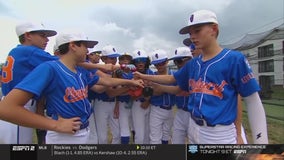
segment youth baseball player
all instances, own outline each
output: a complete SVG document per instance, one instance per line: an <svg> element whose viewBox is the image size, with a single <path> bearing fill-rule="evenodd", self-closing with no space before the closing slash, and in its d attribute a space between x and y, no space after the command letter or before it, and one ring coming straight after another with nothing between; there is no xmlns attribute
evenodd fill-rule
<svg viewBox="0 0 284 160"><path fill-rule="evenodd" d="M90 131L88 143L91 144L98 144L97 128L96 126L94 112L94 106L96 94L97 93L90 89L88 91L88 98L91 104L92 110L92 112L89 118L89 125ZM100 57L101 51L99 51L94 48L89 48L91 49L88 49L87 57L87 61L91 63L95 63L95 64L99 63L100 59ZM92 69L94 70L89 70L89 76L92 80L93 79L98 71L97 69Z"/></svg>
<svg viewBox="0 0 284 160"><path fill-rule="evenodd" d="M127 88L126 93L120 95L116 97L116 103L115 108L117 109L116 116L118 119L120 128L121 144L129 144L130 140L131 133L130 130L130 120L132 120L130 116L131 114L132 103L131 98L127 91L129 90ZM132 56L131 55L127 53L124 53L119 56L119 63L121 66L130 64L132 60ZM120 70L123 73L117 73L116 77L119 76L121 77L119 78L129 79L133 79L133 75L131 70L124 71Z"/></svg>
<svg viewBox="0 0 284 160"><path fill-rule="evenodd" d="M189 121L190 131L188 136L190 143L201 144L236 144L236 129L234 124L237 114L237 105L238 93L243 97L246 104L251 129L254 143L263 144L268 144L266 121L265 112L258 94L260 89L247 60L243 54L237 51L221 48L216 40L219 32L218 21L214 12L206 10L199 10L190 14L188 25L180 30L180 34L189 34L191 40L194 44L196 48L202 49L202 55L193 59L172 76L159 76L155 77L147 75L142 75L139 73L135 73L136 77L154 80L152 81L167 83L177 82L178 86L183 90L189 90L190 94L188 103L188 107L191 117Z"/></svg>
<svg viewBox="0 0 284 160"><path fill-rule="evenodd" d="M97 98L95 101L95 117L97 129L99 144L108 144L108 125L110 129L112 136L112 144L119 144L121 143L120 138L120 132L119 123L118 119L114 117L115 99L115 95L109 96L106 91L105 92L98 94L97 93ZM115 65L117 61L117 57L119 57L119 53L116 51L115 47L111 45L108 45L104 47L103 46L101 58L104 63L107 64L111 64ZM110 91L110 93L115 93L114 91ZM110 76L113 73L109 73Z"/></svg>
<svg viewBox="0 0 284 160"><path fill-rule="evenodd" d="M238 110L237 117L235 121L235 124L237 132L237 143L240 144L247 144L247 140L246 135L244 131L244 128L242 124L242 103L241 98L242 97L238 96ZM199 56L202 52L202 50L201 49L197 49L194 44L193 44L189 38L187 38L183 40L184 45L189 46L191 52L194 57L195 57Z"/></svg>
<svg viewBox="0 0 284 160"><path fill-rule="evenodd" d="M8 93L29 73L37 66L42 63L46 61L55 60L59 58L52 56L44 50L46 47L49 40L48 38L57 34L57 32L53 30L47 29L41 24L36 22L19 22L16 27L16 33L19 38L20 45L17 46L11 50L7 57L5 64L2 69L3 69L2 76L2 90L3 96L7 96ZM6 134L0 134L0 143L9 144L31 144L32 142L33 129L17 125L4 121L0 121L0 132ZM23 106L30 111L35 112L36 108L36 102L33 98Z"/></svg>
<svg viewBox="0 0 284 160"><path fill-rule="evenodd" d="M149 125L150 105L150 96L141 96L137 97L131 97L133 98L132 111L132 115L133 125L135 132L135 144L148 144L150 143L149 132ZM133 63L136 67L137 71L141 73L148 74L152 75L154 73L149 69L150 63L150 59L149 57L143 49L137 49L133 51Z"/></svg>
<svg viewBox="0 0 284 160"><path fill-rule="evenodd" d="M151 97L150 102L150 135L150 143L153 144L168 144L170 139L171 139L171 135L173 120L173 113L172 108L175 103L175 96L171 94L167 93L157 93L154 89L154 95ZM158 72L154 72L154 75L165 75L172 74L170 70L167 69L168 59L167 55L165 51L161 49L158 49L151 53L151 63L156 67L157 71Z"/></svg>
<svg viewBox="0 0 284 160"><path fill-rule="evenodd" d="M172 133L172 143L175 144L183 144L188 143L187 140L187 136L190 131L188 126L189 118L189 114L187 106L188 106L188 97L189 93L185 91L182 92L176 95L175 100L175 105L176 105L178 109L176 112L174 119ZM180 69L193 57L189 48L187 47L179 47L175 49L174 55L168 60L173 60L178 69Z"/></svg>

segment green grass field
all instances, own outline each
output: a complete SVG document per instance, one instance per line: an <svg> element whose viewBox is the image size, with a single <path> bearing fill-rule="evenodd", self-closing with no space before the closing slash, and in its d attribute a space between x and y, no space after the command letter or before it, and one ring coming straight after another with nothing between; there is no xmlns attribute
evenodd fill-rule
<svg viewBox="0 0 284 160"><path fill-rule="evenodd" d="M267 120L267 124L269 143L272 144L284 144L284 135L283 137L284 129L284 106L276 105L272 105L263 103L266 114ZM251 136L252 138L251 133L248 121L247 112L246 114L246 109L244 106L243 119L243 123L247 136L248 142L251 143L252 143ZM280 103L284 102L284 99L283 101Z"/></svg>

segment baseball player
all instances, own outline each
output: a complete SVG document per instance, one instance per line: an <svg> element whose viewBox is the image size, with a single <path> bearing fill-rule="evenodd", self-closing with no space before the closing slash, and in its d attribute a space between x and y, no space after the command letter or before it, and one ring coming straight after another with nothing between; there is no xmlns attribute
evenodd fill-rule
<svg viewBox="0 0 284 160"><path fill-rule="evenodd" d="M118 119L114 117L115 101L115 97L117 93L113 90L112 89L114 88L108 88L109 91L105 90L105 91L99 94L97 94L97 98L95 101L95 117L97 129L99 144L108 144L108 124L112 134L112 144L119 144L121 143L120 138L120 132L119 123ZM107 64L111 64L115 65L120 54L116 51L115 47L111 45L108 45L104 47L103 46L101 58L104 63ZM108 93L114 95L109 96ZM112 72L108 74L111 76Z"/></svg>
<svg viewBox="0 0 284 160"><path fill-rule="evenodd" d="M89 79L87 70L77 66L77 64L85 61L87 52L88 52L87 48L91 48L98 43L97 41L89 40L87 38L84 34L77 31L67 30L59 34L56 38L56 43L58 46L61 55L59 60L46 62L37 67L17 85L15 87L0 103L1 113L8 112L2 109L4 105L8 105L14 108L19 107L33 97L37 98L45 96L47 108L52 108L52 119L57 120L61 118L71 118L75 117L74 121L81 121L75 125L81 124L73 128L73 134L62 133L55 131L47 131L46 140L46 144L86 144L89 138L89 124L88 120L91 113L91 107L87 97L88 86L92 87L95 83L109 86L120 85L133 85L142 87L143 82L138 80L137 81L107 78L100 78L97 76L92 79ZM30 124L32 123L30 118L24 117L28 120L23 120L22 124ZM34 125L38 126L37 122L33 122ZM1 117L6 117L1 114Z"/></svg>
<svg viewBox="0 0 284 160"><path fill-rule="evenodd" d="M171 138L171 132L173 120L173 113L172 108L175 103L175 97L174 95L162 92L163 93L156 92L154 89L154 95L151 97L150 102L150 143L153 144L168 144L168 143ZM152 62L151 60L151 63L156 67L157 71L158 72L154 72L154 75L165 75L172 74L170 70L167 69L168 59L167 55L165 51L161 49L158 49L151 53Z"/></svg>
<svg viewBox="0 0 284 160"><path fill-rule="evenodd" d="M268 142L266 121L265 112L258 94L260 89L247 60L243 54L237 51L221 48L217 41L219 30L218 21L214 12L206 10L199 10L190 14L188 25L180 30L180 34L189 34L191 40L194 44L196 48L200 48L202 52L201 56L195 58L189 62L172 76L153 76L145 75L135 72L135 76L145 79L150 79L157 82L169 83L176 82L182 90L189 90L190 94L188 103L188 109L191 114L189 121L190 132L188 136L190 143L201 144L236 144L236 128L234 122L237 116L237 106L238 92L243 98L247 108L249 121L252 132L253 142L259 144L267 144Z"/></svg>
<svg viewBox="0 0 284 160"><path fill-rule="evenodd" d="M52 56L48 53L44 51L49 40L48 38L57 34L55 30L46 29L43 25L36 22L20 22L16 27L16 33L18 37L21 44L12 49L9 54L3 67L2 78L2 90L3 96L7 96L8 93L29 73L38 65L45 61L55 60L59 58ZM11 144L31 144L32 142L33 129L16 125L5 121L0 121L0 132L5 134L0 134L0 143ZM35 112L36 108L36 101L32 98L24 107L30 111Z"/></svg>
<svg viewBox="0 0 284 160"><path fill-rule="evenodd" d="M175 98L175 105L177 106L178 110L177 110L174 118L172 136L172 143L175 144L182 144L187 143L188 128L189 116L188 107L187 109L188 103L188 92L182 92L178 94L177 94ZM174 55L168 60L173 60L174 63L177 67L179 69L185 65L193 57L189 48L187 47L179 47L175 49Z"/></svg>
<svg viewBox="0 0 284 160"><path fill-rule="evenodd" d="M247 140L246 135L244 131L244 129L242 125L242 103L241 98L242 97L238 96L238 110L237 119L236 117L235 123L237 134L237 143L240 144L247 144ZM183 40L184 45L189 46L189 47L191 51L193 56L195 57L199 56L202 52L202 50L201 49L197 49L194 44L193 44L189 38L187 38Z"/></svg>
<svg viewBox="0 0 284 160"><path fill-rule="evenodd" d="M137 144L148 144L150 143L149 134L149 125L150 105L150 96L142 96L142 95L138 97L131 97L133 98L132 111L132 115L133 125L135 132L134 142ZM150 63L150 59L146 53L143 49L137 49L133 51L133 58L132 62L136 67L137 71L141 73L148 74L152 75L154 73L149 69Z"/></svg>
<svg viewBox="0 0 284 160"><path fill-rule="evenodd" d="M127 92L125 93L120 95L116 97L116 106L115 104L116 115L115 115L118 119L119 120L120 132L121 140L121 144L129 144L130 140L131 133L130 130L130 120L132 120L130 116L131 115L131 111L132 105L130 96ZM121 66L130 64L132 60L132 56L131 55L127 53L124 53L119 56L119 63ZM126 71L119 70L123 73L117 73L116 77L120 77L126 79L133 79L133 75L131 71L132 70L124 70Z"/></svg>
<svg viewBox="0 0 284 160"><path fill-rule="evenodd" d="M91 104L92 110L92 112L89 118L89 125L90 131L88 143L91 144L98 144L98 138L97 133L95 120L94 113L94 106L96 94L97 93L90 89L88 91L88 98ZM90 48L89 50L88 48L87 59L88 62L96 64L99 63L100 59L100 57L101 51L99 51L94 48ZM97 69L92 69L94 70L89 70L89 75L91 79L96 75L98 71Z"/></svg>

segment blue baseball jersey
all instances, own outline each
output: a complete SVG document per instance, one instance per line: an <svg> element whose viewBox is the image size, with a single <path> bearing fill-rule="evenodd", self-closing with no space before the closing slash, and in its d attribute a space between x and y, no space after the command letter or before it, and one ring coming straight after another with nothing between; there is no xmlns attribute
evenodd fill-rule
<svg viewBox="0 0 284 160"><path fill-rule="evenodd" d="M22 81L18 85L14 87L34 94L34 98L36 99L42 96L46 97L46 105L47 109L51 111L51 117L57 121L59 115L64 118L80 117L83 124L87 123L89 117L91 113L91 107L87 97L88 93L88 86L92 86L98 82L99 78L100 77L96 76L92 79L90 79L86 70L80 67L76 67L77 74L71 71L64 65L59 61L51 61L43 63L36 68Z"/></svg>
<svg viewBox="0 0 284 160"><path fill-rule="evenodd" d="M174 105L175 105L175 95L167 93L163 93L163 94L156 96L152 96L150 100L150 103L155 106L162 106L170 108ZM172 74L171 70L170 72L169 70L169 74ZM155 72L153 73L157 75L157 73Z"/></svg>
<svg viewBox="0 0 284 160"><path fill-rule="evenodd" d="M188 104L188 98L189 94L188 90L186 91L182 90L181 92L175 95L176 96L175 99L175 105L178 107L176 108L187 110ZM177 85L176 82L175 85Z"/></svg>
<svg viewBox="0 0 284 160"><path fill-rule="evenodd" d="M108 102L114 102L115 101L115 97L112 97L108 96L106 92L101 92L103 93L97 93L96 96L97 99L100 100ZM110 74L112 73L108 73L106 74Z"/></svg>
<svg viewBox="0 0 284 160"><path fill-rule="evenodd" d="M131 98L130 95L121 95L123 96L119 96L117 97L118 101L123 102L127 102L128 103L129 102ZM122 77L124 79L133 79L133 73L131 72L127 73L123 72Z"/></svg>
<svg viewBox="0 0 284 160"><path fill-rule="evenodd" d="M237 98L238 92L243 97L248 96L260 90L260 88L256 80L253 75L252 70L247 60L241 52L224 49L216 56L208 61L202 61L202 56L196 57L174 74L176 80L181 89L185 90L189 90L190 94L188 103L188 110L196 117L203 118L211 125L221 124L226 125L233 123L235 121L237 114Z"/></svg>
<svg viewBox="0 0 284 160"><path fill-rule="evenodd" d="M33 46L17 45L17 47L13 48L10 52L2 69L2 89L3 95L7 95L18 83L36 67L44 62L58 59L58 57L50 55L48 52L46 52L40 48Z"/></svg>
<svg viewBox="0 0 284 160"><path fill-rule="evenodd" d="M89 89L88 94L88 98L90 102L96 98L97 93ZM97 69L92 69L94 70L89 70L89 73L88 74L90 79L93 79L96 75Z"/></svg>

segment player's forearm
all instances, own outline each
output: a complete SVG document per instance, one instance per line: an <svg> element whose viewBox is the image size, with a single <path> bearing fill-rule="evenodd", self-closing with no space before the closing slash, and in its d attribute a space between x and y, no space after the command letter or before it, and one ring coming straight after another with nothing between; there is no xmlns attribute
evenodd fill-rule
<svg viewBox="0 0 284 160"><path fill-rule="evenodd" d="M106 91L107 89L107 87L102 85L93 85L90 89L95 92L98 93L102 93Z"/></svg>
<svg viewBox="0 0 284 160"><path fill-rule="evenodd" d="M172 75L149 75L143 74L141 78L143 79L152 81L157 83L166 84L171 84L176 82L175 79Z"/></svg>
<svg viewBox="0 0 284 160"><path fill-rule="evenodd" d="M106 91L107 95L110 97L114 97L122 95L126 93L128 92L126 91L130 90L126 87L120 87L116 88L108 88Z"/></svg>
<svg viewBox="0 0 284 160"><path fill-rule="evenodd" d="M97 64L85 62L83 63L77 64L80 66L86 69L97 69L105 71L112 71L119 66L115 66L110 64Z"/></svg>
<svg viewBox="0 0 284 160"><path fill-rule="evenodd" d="M253 142L256 144L268 144L267 125L266 121L266 117L264 109L259 96L257 92L255 92L255 93L249 96L244 98L245 103L246 103L249 121L250 126L252 133L253 138Z"/></svg>
<svg viewBox="0 0 284 160"><path fill-rule="evenodd" d="M47 118L41 115L33 113L25 109L23 106L19 105L11 105L11 103L6 103L6 101L2 101L0 107L0 119L16 124L23 126L32 128L45 129L53 130L56 128L55 121ZM6 106L9 105L9 107Z"/></svg>

